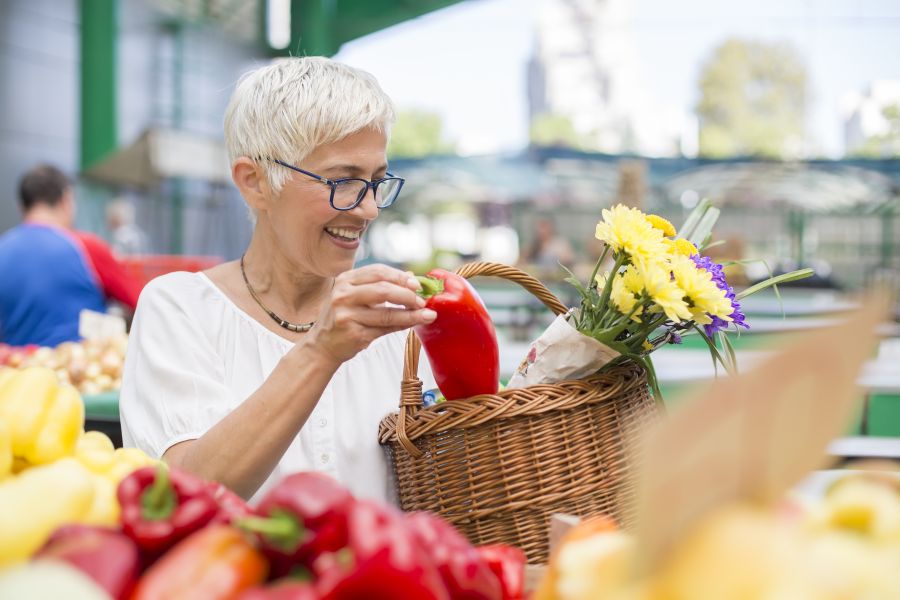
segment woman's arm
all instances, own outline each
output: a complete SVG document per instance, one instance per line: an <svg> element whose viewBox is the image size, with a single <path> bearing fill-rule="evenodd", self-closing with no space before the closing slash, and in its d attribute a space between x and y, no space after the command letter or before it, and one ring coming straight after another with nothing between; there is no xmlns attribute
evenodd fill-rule
<svg viewBox="0 0 900 600"><path fill-rule="evenodd" d="M423 308L424 303L414 292L420 284L407 273L382 265L370 265L340 275L336 280L330 299L322 309L310 336L287 353L263 384L237 408L196 439L178 443L167 449L163 457L167 462L205 478L219 481L246 498L252 496L273 470L308 418L337 368L382 335L433 321L436 313ZM386 302L406 308L388 308Z"/></svg>
<svg viewBox="0 0 900 600"><path fill-rule="evenodd" d="M169 448L162 457L165 461L206 479L219 481L245 498L251 497L273 470L308 418L337 367L333 360L326 359L308 343L297 345L283 357L269 377L254 394L198 439L181 442Z"/></svg>

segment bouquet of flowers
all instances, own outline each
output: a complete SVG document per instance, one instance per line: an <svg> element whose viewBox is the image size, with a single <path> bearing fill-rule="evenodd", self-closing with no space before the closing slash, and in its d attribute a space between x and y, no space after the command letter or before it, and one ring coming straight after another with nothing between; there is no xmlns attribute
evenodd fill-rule
<svg viewBox="0 0 900 600"><path fill-rule="evenodd" d="M810 276L814 271L805 269L773 277L738 293L728 284L721 265L702 254L710 244L712 230L720 212L706 200L695 208L679 231L665 219L621 204L604 210L594 236L606 245L586 286L571 272L566 280L577 288L581 298L580 306L559 317L532 346L528 355L510 381L510 388L582 377L606 366L629 358L643 367L656 394L658 389L650 353L667 343L680 343L682 335L701 335L709 348L713 361L731 372L736 366L735 353L726 333L748 327L739 301L748 295L777 284ZM608 272L599 272L608 256L614 263Z"/></svg>

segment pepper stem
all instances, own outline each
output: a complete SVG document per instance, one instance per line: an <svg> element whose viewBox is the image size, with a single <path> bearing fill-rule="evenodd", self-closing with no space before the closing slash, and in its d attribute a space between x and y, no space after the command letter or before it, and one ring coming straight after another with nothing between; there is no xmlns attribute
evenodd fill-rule
<svg viewBox="0 0 900 600"><path fill-rule="evenodd" d="M168 467L164 462L160 462L156 471L154 482L144 490L141 496L141 506L143 519L152 521L168 519L176 509L177 497L170 481Z"/></svg>
<svg viewBox="0 0 900 600"><path fill-rule="evenodd" d="M267 541L290 552L296 549L305 538L305 529L300 521L292 515L283 511L273 511L269 517L245 517L235 521L234 525L244 530L262 535Z"/></svg>
<svg viewBox="0 0 900 600"><path fill-rule="evenodd" d="M435 277L425 276L417 276L416 279L421 283L422 289L416 293L422 297L427 299L444 292L444 281Z"/></svg>

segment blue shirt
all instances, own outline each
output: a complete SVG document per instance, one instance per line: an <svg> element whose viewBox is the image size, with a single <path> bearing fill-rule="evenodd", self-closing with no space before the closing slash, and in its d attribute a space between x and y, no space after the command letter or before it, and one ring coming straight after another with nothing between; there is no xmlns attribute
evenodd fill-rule
<svg viewBox="0 0 900 600"><path fill-rule="evenodd" d="M78 340L79 313L84 309L106 313L105 300L96 276L83 248L77 239L62 229L44 225L24 223L0 236L0 342L18 346L33 344L52 347L66 341Z"/></svg>

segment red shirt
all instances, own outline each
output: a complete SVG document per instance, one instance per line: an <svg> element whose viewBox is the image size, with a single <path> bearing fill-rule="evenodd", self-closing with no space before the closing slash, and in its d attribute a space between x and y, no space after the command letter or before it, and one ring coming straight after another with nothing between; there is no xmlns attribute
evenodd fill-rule
<svg viewBox="0 0 900 600"><path fill-rule="evenodd" d="M83 246L99 285L105 296L116 300L133 310L136 308L138 297L143 287L141 283L133 279L124 269L114 255L110 247L100 238L90 233L70 229L70 232Z"/></svg>

